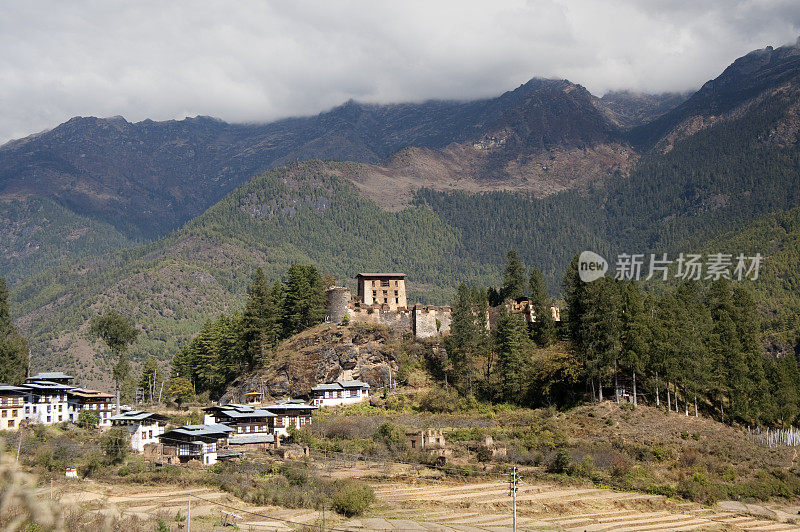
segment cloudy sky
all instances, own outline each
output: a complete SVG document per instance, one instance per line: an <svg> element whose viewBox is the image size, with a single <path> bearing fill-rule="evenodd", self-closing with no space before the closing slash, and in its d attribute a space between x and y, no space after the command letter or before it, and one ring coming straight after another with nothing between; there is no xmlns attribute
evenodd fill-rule
<svg viewBox="0 0 800 532"><path fill-rule="evenodd" d="M234 121L265 121L286 116L317 113L350 99L371 102L418 101L433 98L467 99L494 95L513 88L535 76L568 78L600 96L608 90L631 89L652 92L690 90L719 74L732 60L753 49L795 42L800 32L800 3L796 0L674 0L408 1L345 1L331 0L278 2L234 1L142 1L80 0L44 2L4 2L0 8L0 142L50 128L76 115L123 116L130 120L180 118L202 114Z"/></svg>

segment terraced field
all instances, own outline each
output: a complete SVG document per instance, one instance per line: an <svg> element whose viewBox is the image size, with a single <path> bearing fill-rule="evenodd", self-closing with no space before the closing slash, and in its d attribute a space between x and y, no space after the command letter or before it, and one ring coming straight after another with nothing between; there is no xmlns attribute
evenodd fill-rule
<svg viewBox="0 0 800 532"><path fill-rule="evenodd" d="M773 518L748 514L744 508L729 510L725 507L709 508L689 503L679 503L657 496L592 488L574 488L541 483L521 484L518 490L518 530L610 531L728 530L777 531L800 530L797 524L775 520L789 518L789 514L774 512ZM325 529L360 531L365 530L503 531L512 529L511 501L506 483L501 479L464 483L447 480L379 480L374 477L369 481L375 489L377 501L368 516L346 520L328 511L325 516ZM175 530L185 530L185 519L190 490L192 495L192 531L217 530L227 511L242 518L232 519L242 531L320 529L323 519L321 511L247 505L226 493L207 488L180 489L172 487L113 486L84 482L57 488L57 496L63 503L79 506L103 515L139 520L143 529L150 529L154 519L162 518ZM353 470L354 476L361 476L365 471Z"/></svg>

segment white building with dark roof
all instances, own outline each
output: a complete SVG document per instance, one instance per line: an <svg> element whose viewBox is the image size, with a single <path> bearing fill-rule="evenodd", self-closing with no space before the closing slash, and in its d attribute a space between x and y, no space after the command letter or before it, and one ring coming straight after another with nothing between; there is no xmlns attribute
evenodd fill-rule
<svg viewBox="0 0 800 532"><path fill-rule="evenodd" d="M59 384L70 385L75 378L62 372L40 372L33 376L27 378L26 382L46 381L58 383Z"/></svg>
<svg viewBox="0 0 800 532"><path fill-rule="evenodd" d="M220 424L208 424L206 425L187 425L174 429L159 436L166 455L168 447L173 449L180 462L184 463L194 459L198 460L205 466L216 464L218 447L226 445L229 436L234 430L230 427Z"/></svg>
<svg viewBox="0 0 800 532"><path fill-rule="evenodd" d="M204 424L224 424L234 429L237 434L252 434L259 433L270 434L274 432L275 422L277 415L274 413L264 409L255 409L250 406L246 405L228 404L230 405L208 407L204 409L205 413Z"/></svg>
<svg viewBox="0 0 800 532"><path fill-rule="evenodd" d="M0 385L0 430L5 430L14 431L18 430L20 424L25 418L24 409L27 389L20 386Z"/></svg>
<svg viewBox="0 0 800 532"><path fill-rule="evenodd" d="M311 389L311 404L318 407L352 404L360 402L369 398L369 384L361 381L353 380L351 381L343 381L317 385Z"/></svg>
<svg viewBox="0 0 800 532"><path fill-rule="evenodd" d="M36 380L29 378L26 383L19 386L26 390L25 418L34 424L52 425L63 422L69 421L69 407L67 397L67 392L75 387L46 380Z"/></svg>
<svg viewBox="0 0 800 532"><path fill-rule="evenodd" d="M263 406L262 408L276 415L274 419L274 429L273 431L276 436L288 436L288 429L292 427L299 429L307 425L310 425L312 421L311 416L312 412L317 409L317 406L307 404L300 400L290 400L278 401L274 404Z"/></svg>
<svg viewBox="0 0 800 532"><path fill-rule="evenodd" d="M159 438L164 432L164 427L168 418L160 414L135 410L130 410L110 417L111 424L114 426L123 426L127 427L130 435L131 448L136 452L143 453L145 445L159 442Z"/></svg>
<svg viewBox="0 0 800 532"><path fill-rule="evenodd" d="M97 426L103 428L112 426L111 418L114 407L114 395L95 390L76 388L67 391L68 411L69 420L74 423L77 423L81 411L85 411L94 412L98 417L98 421Z"/></svg>

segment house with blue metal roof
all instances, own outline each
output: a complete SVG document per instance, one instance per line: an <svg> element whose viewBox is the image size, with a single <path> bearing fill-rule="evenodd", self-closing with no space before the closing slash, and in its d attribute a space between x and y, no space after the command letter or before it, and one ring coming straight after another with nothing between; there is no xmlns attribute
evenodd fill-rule
<svg viewBox="0 0 800 532"><path fill-rule="evenodd" d="M206 424L204 425L187 425L168 431L158 437L163 446L163 454L176 456L181 463L185 463L191 460L197 460L205 466L216 464L218 448L227 445L228 436L235 430L223 424Z"/></svg>
<svg viewBox="0 0 800 532"><path fill-rule="evenodd" d="M137 410L128 410L115 415L111 416L110 421L113 426L126 426L129 432L132 451L143 453L146 445L159 443L159 438L163 433L168 418L160 414Z"/></svg>

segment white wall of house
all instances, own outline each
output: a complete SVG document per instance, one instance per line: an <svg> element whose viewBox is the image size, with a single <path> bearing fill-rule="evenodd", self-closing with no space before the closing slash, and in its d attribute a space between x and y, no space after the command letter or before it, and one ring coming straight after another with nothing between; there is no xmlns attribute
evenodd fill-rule
<svg viewBox="0 0 800 532"><path fill-rule="evenodd" d="M369 393L368 389L364 389L354 388L355 389L332 390L328 390L316 392L311 404L318 407L352 404L357 403L369 398Z"/></svg>
<svg viewBox="0 0 800 532"><path fill-rule="evenodd" d="M69 403L69 420L73 423L77 423L81 410L86 410L94 412L98 415L98 426L102 428L110 427L112 424L110 419L113 414L113 405L102 403L88 403L82 404L74 402Z"/></svg>
<svg viewBox="0 0 800 532"><path fill-rule="evenodd" d="M144 451L144 446L151 443L159 443L158 436L164 433L164 427L155 422L145 422L141 423L133 423L128 425L128 429L130 434L131 444L132 450L140 453Z"/></svg>
<svg viewBox="0 0 800 532"><path fill-rule="evenodd" d="M66 392L43 395L39 395L29 394L25 404L25 418L32 423L46 425L53 425L70 420L69 411L69 406L67 400Z"/></svg>

